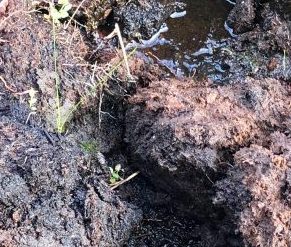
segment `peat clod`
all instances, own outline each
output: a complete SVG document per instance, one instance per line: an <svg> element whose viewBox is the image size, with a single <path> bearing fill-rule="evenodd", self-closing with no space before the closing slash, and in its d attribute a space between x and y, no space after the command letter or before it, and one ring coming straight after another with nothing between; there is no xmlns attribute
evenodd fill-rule
<svg viewBox="0 0 291 247"><path fill-rule="evenodd" d="M174 196L184 207L188 214L193 214L197 217L217 219L220 215L220 206L228 208L228 216L242 233L246 241L257 247L257 243L266 243L272 239L274 244L269 246L288 246L290 231L288 224L283 226L276 223L276 219L267 214L258 216L263 223L266 219L273 224L274 228L269 228L264 223L257 225L253 223L253 232L250 226L253 222L252 207L258 200L263 203L271 203L269 196L273 198L274 203L283 206L287 216L291 212L291 208L285 205L284 199L280 196L282 187L288 184L286 175L288 169L290 142L289 144L291 107L290 85L273 79L255 80L248 78L243 83L235 85L221 86L214 88L207 84L200 86L193 82L172 80L152 82L148 88L139 89L137 93L130 99L126 116L126 137L133 164L139 168L154 184ZM270 181L270 192L255 187L261 185L259 180L272 179L277 180L277 185ZM285 145L280 147L276 144L272 144L274 137L284 140ZM274 237L282 226L285 230L282 239ZM253 166L251 172L244 166L244 162ZM273 145L283 152L272 150ZM268 233L265 237L259 240L263 233ZM281 211L281 206L275 210ZM275 188L277 194L271 190ZM260 201L256 193L260 194ZM262 152L267 152L265 157Z"/></svg>

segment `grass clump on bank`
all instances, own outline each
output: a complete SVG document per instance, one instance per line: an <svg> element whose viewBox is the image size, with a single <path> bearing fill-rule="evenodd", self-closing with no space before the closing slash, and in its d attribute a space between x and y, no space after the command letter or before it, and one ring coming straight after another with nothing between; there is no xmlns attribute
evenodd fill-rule
<svg viewBox="0 0 291 247"><path fill-rule="evenodd" d="M91 96L95 97L98 92L102 92L104 88L108 81L121 65L124 63L129 74L129 69L127 60L135 51L131 52L128 56L124 51L124 46L122 42L120 42L122 47L123 55L123 59L116 64L110 67L109 71L105 71L103 75L96 81L94 79L94 75L96 67L96 64L93 66L92 81L89 85L90 87L89 92L86 93L89 95L82 96L74 105L69 108L65 109L65 105L62 105L61 78L58 72L58 60L59 56L57 47L58 31L62 23L62 20L66 19L70 16L69 12L72 8L72 6L68 0L59 0L57 4L50 3L49 9L49 13L46 17L52 24L53 49L53 53L55 89L55 130L59 133L64 133L66 130L68 122L72 119L74 112L87 100L87 96ZM102 97L102 93L98 96L100 97L99 112L101 111ZM66 29L68 25L71 21L75 14L74 12L69 21L64 28ZM99 126L100 128L101 118L99 113ZM118 36L120 41L121 39L120 31L119 30ZM79 8L82 3L77 8Z"/></svg>

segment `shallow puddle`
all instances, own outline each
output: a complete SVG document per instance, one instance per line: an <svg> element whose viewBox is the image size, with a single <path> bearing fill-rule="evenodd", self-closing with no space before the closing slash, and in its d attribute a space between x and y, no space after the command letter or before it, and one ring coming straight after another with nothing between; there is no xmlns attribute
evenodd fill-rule
<svg viewBox="0 0 291 247"><path fill-rule="evenodd" d="M186 10L187 12L186 16L173 19L169 18L167 22L170 31L163 33L158 45L150 49L149 54L157 60L161 64L165 66L178 76L183 75L189 76L194 75L201 78L207 77L217 81L221 80L227 72L227 65L223 64L220 50L227 45L230 36L225 29L224 24L228 14L233 5L225 0L185 0L187 6Z"/></svg>

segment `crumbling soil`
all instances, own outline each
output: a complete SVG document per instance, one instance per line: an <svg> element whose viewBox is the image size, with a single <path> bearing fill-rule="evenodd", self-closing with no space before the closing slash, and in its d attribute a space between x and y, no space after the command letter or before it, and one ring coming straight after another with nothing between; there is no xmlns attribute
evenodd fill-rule
<svg viewBox="0 0 291 247"><path fill-rule="evenodd" d="M1 186L0 194L1 200L1 246L120 246L129 233L132 226L138 223L140 216L140 212L132 206L119 200L116 196L109 192L107 185L100 178L101 170L89 173L92 169L89 158L73 143L65 142L58 142L52 145L42 130L18 123L10 117L2 116L1 121Z"/></svg>
<svg viewBox="0 0 291 247"><path fill-rule="evenodd" d="M215 222L219 219L219 227L228 229L230 233L240 233L245 246L290 246L290 237L289 216L291 209L286 200L288 196L288 185L290 137L290 108L291 104L289 79L290 75L290 49L290 18L267 3L260 4L260 8L252 1L239 1L228 18L236 34L244 32L232 43L235 58L231 57L230 66L233 73L238 76L228 84L218 86L210 82L200 82L189 80L157 80L145 88L138 89L136 94L130 99L126 115L126 139L133 164L151 179L153 184L175 197L175 201L183 204L178 207L189 215L193 214L195 218ZM242 246L239 234L236 243L228 243L227 246ZM245 60L252 60L251 74L245 65ZM258 79L244 77L249 74ZM267 75L281 80L266 78ZM249 9L248 16L243 10Z"/></svg>
<svg viewBox="0 0 291 247"><path fill-rule="evenodd" d="M229 65L232 81L240 80L246 76L251 76L258 79L262 79L268 77L285 80L287 81L291 79L290 61L291 43L290 37L291 33L290 1L259 1L249 0L247 1L239 0L229 15L227 22L237 36L235 41L230 45L229 58L225 62Z"/></svg>
<svg viewBox="0 0 291 247"><path fill-rule="evenodd" d="M229 169L227 178L217 183L218 190L216 202L227 205L228 210L232 212L238 222L237 224L245 239L245 242L251 244L251 246L290 246L291 242L290 221L291 206L290 201L290 149L291 145L290 138L290 132L286 134L276 131L269 136L267 143L260 145L253 144L249 147L241 148L234 156L234 160L235 166Z"/></svg>
<svg viewBox="0 0 291 247"><path fill-rule="evenodd" d="M179 2L172 0L161 0L163 1L148 0L146 1L143 0L139 1L131 1L127 3L122 6L116 6L114 13L115 19L120 25L122 29L125 36L133 38L142 38L147 39L151 38L154 34L161 26L170 15L172 13L176 11L181 11L185 5L181 2Z"/></svg>
<svg viewBox="0 0 291 247"><path fill-rule="evenodd" d="M87 1L76 13L76 19L65 29L61 26L56 26L56 49L54 48L52 24L44 18L48 3L42 2L38 11L19 1L10 0L0 15L0 221L0 246L96 246L100 247L123 246L237 246L290 246L291 233L290 224L291 209L290 198L291 131L290 42L290 17L286 1L238 1L228 18L228 23L238 36L228 49L230 72L234 75L227 84L218 85L212 82L169 78L167 73L157 66L141 60L139 52L128 60L134 81L129 80L122 63L112 70L123 58L113 45L117 43L103 38L104 33L98 30L98 26L110 26L109 21L119 21L124 36L150 38L173 11L183 9L183 4L172 1ZM136 171L141 171L139 177L113 191L108 184L110 175L108 166L123 165L122 177L126 177ZM60 77L60 113L67 119L63 134L56 131L56 88L55 79ZM36 89L36 111L31 107L30 88ZM81 1L73 2L72 15ZM56 69L54 62L54 49L58 51Z"/></svg>
<svg viewBox="0 0 291 247"><path fill-rule="evenodd" d="M230 168L238 166L236 158L238 154L251 145L270 146L269 136L276 131L286 138L290 133L290 108L291 104L290 95L290 85L276 80L268 79L259 81L248 78L245 83L214 88L209 85L198 86L188 81L183 82L174 80L154 82L147 88L138 90L137 94L130 99L126 117L127 124L126 141L128 142L131 155L134 164L149 177L154 184L174 195L179 202L184 202L188 214L192 213L199 218L211 218L216 219L222 216L218 203L212 203L217 192L215 185L226 177ZM252 200L256 200L257 197L249 192L257 189L247 188L241 191L235 183L230 191L229 184L223 184L226 191L224 196L231 201L230 207L238 216L243 210L247 211ZM234 221L242 233L251 227ZM243 199L247 202L243 208L236 209L234 204ZM274 222L275 227L273 232L269 231L268 236L272 239L276 231L278 224ZM255 231L268 232L261 226L254 225ZM279 185L285 184L285 176L279 178ZM246 178L243 174L238 180L244 184ZM290 233L288 230L282 239L287 239ZM252 234L244 237L249 243ZM278 155L277 160L286 159ZM253 220L253 216L249 215L249 220ZM228 183L233 185L233 180ZM276 197L276 200L283 200ZM264 198L269 202L269 198ZM231 215L231 220L235 216Z"/></svg>
<svg viewBox="0 0 291 247"><path fill-rule="evenodd" d="M28 11L20 1L9 1L9 13L1 24L1 36L0 57L1 63L0 106L0 162L1 166L0 177L1 184L0 193L0 205L1 209L0 222L0 246L122 246L129 237L131 231L141 219L141 211L133 205L123 201L111 191L107 183L109 175L107 166L102 160L102 152L111 150L120 138L120 127L116 129L98 128L98 122L108 120L98 116L98 94L91 89L107 68L108 59L119 60L118 55L108 43L102 42L102 53L98 48L93 50L94 43L75 26L69 26L67 30L57 28L57 48L58 52L57 73L54 68L52 24L45 20L42 14ZM56 127L56 104L55 79L58 73L60 80L61 115L65 116L82 98L82 104L78 111L73 111L70 119L83 115L74 125L70 120L70 131L64 136L55 133ZM36 114L29 114L33 111L29 106L29 91L33 87L36 91ZM82 148L83 143L96 142L93 155ZM95 66L95 77L92 78L92 70L96 60L99 66ZM107 57L106 63L102 64L100 57ZM103 142L105 134L110 141Z"/></svg>

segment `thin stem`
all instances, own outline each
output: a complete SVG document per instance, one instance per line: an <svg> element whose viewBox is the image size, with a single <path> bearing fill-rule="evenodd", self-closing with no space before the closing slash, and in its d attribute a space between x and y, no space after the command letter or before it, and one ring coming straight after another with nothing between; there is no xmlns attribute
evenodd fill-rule
<svg viewBox="0 0 291 247"><path fill-rule="evenodd" d="M57 118L56 123L58 132L62 132L61 114L60 109L60 87L59 89L60 84L60 80L57 69L57 57L58 59L56 44L56 25L54 19L52 20L53 26L53 54L54 62L55 80L55 85L56 95L55 102L56 100Z"/></svg>
<svg viewBox="0 0 291 247"><path fill-rule="evenodd" d="M129 66L126 52L124 44L121 33L118 23L116 23L115 26L115 28L119 41L122 51L124 59L124 62L126 66L127 71L127 75L130 80L132 78Z"/></svg>

